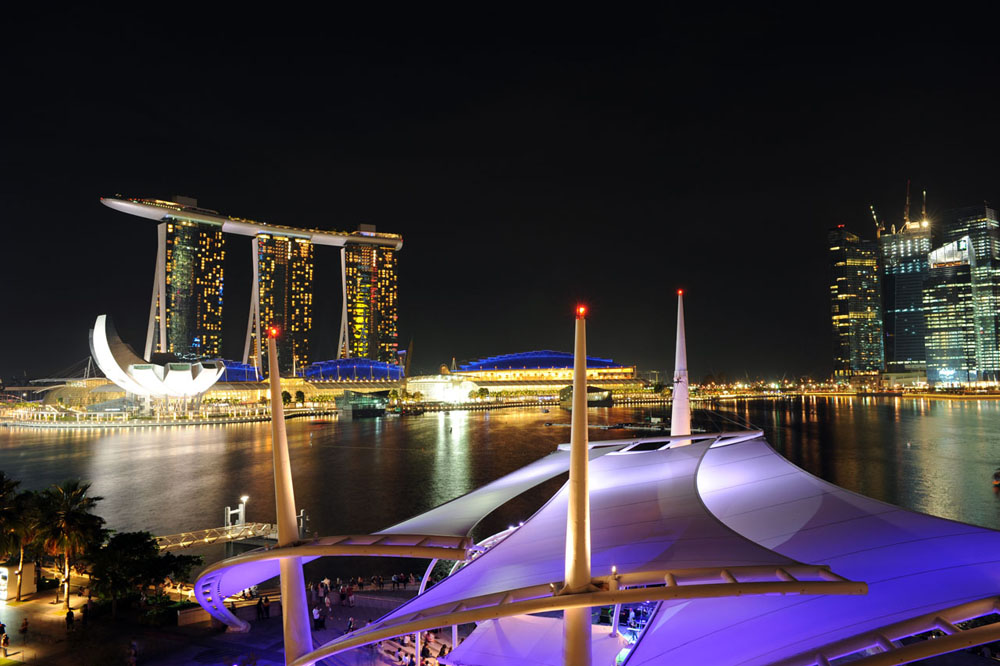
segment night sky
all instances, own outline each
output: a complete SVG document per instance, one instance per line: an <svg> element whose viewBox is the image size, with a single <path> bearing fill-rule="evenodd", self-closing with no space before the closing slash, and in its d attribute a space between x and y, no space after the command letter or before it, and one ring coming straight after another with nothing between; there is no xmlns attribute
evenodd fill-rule
<svg viewBox="0 0 1000 666"><path fill-rule="evenodd" d="M828 14L802 13L757 3L751 8L648 13L517 10L504 5L460 12L375 6L370 13L209 14L176 7L157 15L102 13L89 8L62 14L17 14L5 16L0 190L4 200L0 247L0 378L49 376L88 355L87 332L97 314L111 313L127 341L142 349L155 259L155 224L99 205L102 194L162 199L185 194L222 213L290 225L349 230L364 222L405 236L400 263L400 344L414 343L413 370L432 372L443 362L536 349L571 350L574 304L589 303L589 352L647 369L672 370L676 288L685 288L691 377L827 376L831 365L825 234L837 222L872 238L869 203L891 223L901 220L907 178L929 192L929 213L995 199L1000 188L996 15L889 13L824 4ZM227 236L225 357L241 356L249 296L250 238ZM318 247L313 359L333 357L340 312L337 251Z"/></svg>

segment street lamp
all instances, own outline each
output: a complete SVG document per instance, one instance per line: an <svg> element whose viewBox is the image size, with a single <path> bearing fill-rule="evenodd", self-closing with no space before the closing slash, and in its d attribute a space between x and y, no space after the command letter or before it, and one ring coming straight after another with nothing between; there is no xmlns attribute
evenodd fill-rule
<svg viewBox="0 0 1000 666"><path fill-rule="evenodd" d="M225 527L240 526L245 524L246 512L246 505L249 499L249 495L244 495L240 497L240 503L237 509L232 509L227 505L224 510ZM235 523L232 522L232 517L234 513L237 518Z"/></svg>

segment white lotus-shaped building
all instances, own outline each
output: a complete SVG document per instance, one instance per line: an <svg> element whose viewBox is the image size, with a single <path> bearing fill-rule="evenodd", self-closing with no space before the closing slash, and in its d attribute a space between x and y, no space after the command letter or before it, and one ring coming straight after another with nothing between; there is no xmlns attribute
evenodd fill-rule
<svg viewBox="0 0 1000 666"><path fill-rule="evenodd" d="M193 398L199 396L215 384L222 375L226 366L220 361L152 363L141 358L119 336L108 315L99 315L96 320L94 327L90 332L91 353L95 362L108 379L128 393L151 398Z"/></svg>

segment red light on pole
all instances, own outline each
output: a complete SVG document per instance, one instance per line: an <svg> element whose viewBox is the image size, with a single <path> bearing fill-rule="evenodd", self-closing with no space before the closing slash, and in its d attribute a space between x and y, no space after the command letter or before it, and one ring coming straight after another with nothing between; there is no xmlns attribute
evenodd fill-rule
<svg viewBox="0 0 1000 666"><path fill-rule="evenodd" d="M583 319L586 315L588 310L585 305L578 305L576 309L576 314L578 319Z"/></svg>
<svg viewBox="0 0 1000 666"><path fill-rule="evenodd" d="M677 293L678 296L682 296L684 292L683 289L679 289L678 288Z"/></svg>
<svg viewBox="0 0 1000 666"><path fill-rule="evenodd" d="M279 334L279 330L277 326L272 325L268 329L268 337L273 338L277 338Z"/></svg>

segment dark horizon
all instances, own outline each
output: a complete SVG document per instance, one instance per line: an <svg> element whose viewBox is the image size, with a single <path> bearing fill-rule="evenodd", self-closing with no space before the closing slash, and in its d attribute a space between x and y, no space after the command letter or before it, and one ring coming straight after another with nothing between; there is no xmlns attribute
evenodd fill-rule
<svg viewBox="0 0 1000 666"><path fill-rule="evenodd" d="M634 14L450 15L341 16L329 25L297 17L211 16L156 21L134 14L108 18L74 9L56 19L15 13L4 52L17 102L6 105L2 188L7 216L0 260L4 290L0 378L49 375L87 356L87 332L97 314L112 314L126 342L142 347L155 254L155 224L100 206L99 197L117 193L142 198L196 197L200 206L263 221L328 229L354 229L363 222L405 237L400 259L400 347L414 341L414 371L433 372L442 363L538 349L570 350L575 303L590 305L589 353L648 370L672 371L676 288L684 288L691 377L827 377L832 365L825 237L839 223L869 239L875 235L869 204L889 223L901 221L907 180L912 179L916 213L925 188L930 216L998 197L997 58L991 14L941 14L931 26L920 16L832 14L821 19L799 11L767 7ZM241 354L249 289L249 240L228 237L224 346L227 359ZM318 248L313 359L332 358L339 318L339 288L323 289L340 267Z"/></svg>

